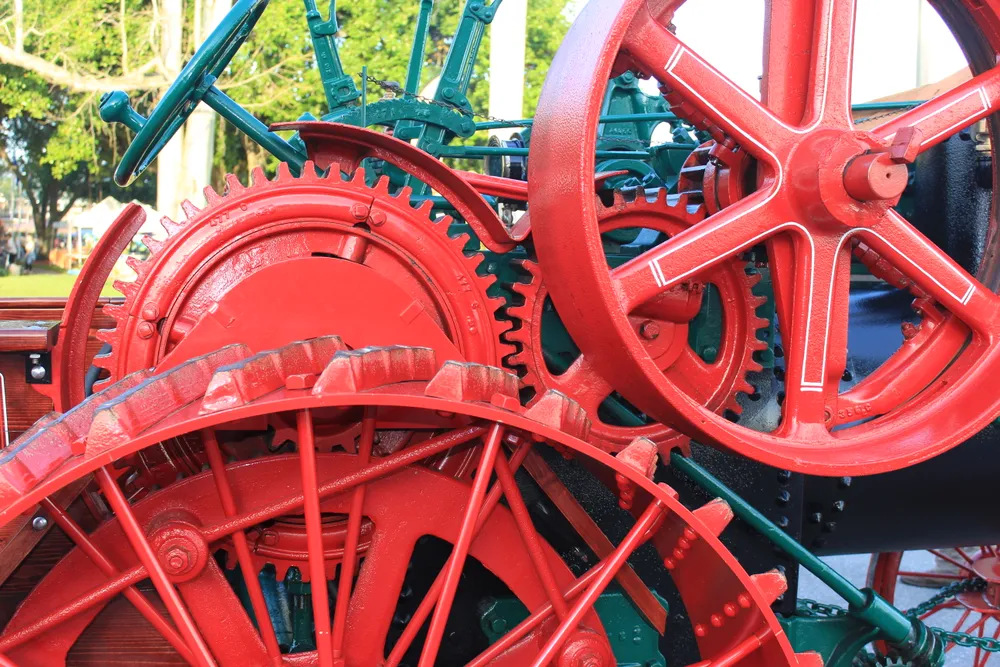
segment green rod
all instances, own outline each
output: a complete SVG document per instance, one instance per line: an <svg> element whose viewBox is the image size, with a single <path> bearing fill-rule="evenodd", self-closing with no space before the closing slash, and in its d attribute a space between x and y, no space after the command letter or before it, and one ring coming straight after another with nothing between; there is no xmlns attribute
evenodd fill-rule
<svg viewBox="0 0 1000 667"><path fill-rule="evenodd" d="M871 590L861 590L809 551L711 474L691 459L674 452L670 455L671 465L681 470L697 484L714 496L720 497L728 503L734 513L822 581L847 602L852 613L880 629L890 641L899 643L910 637L914 630L912 621Z"/></svg>
<svg viewBox="0 0 1000 667"><path fill-rule="evenodd" d="M433 8L433 0L421 0L416 27L414 42L410 56L404 89L407 93L414 94L418 92L428 36L430 14Z"/></svg>
<svg viewBox="0 0 1000 667"><path fill-rule="evenodd" d="M263 123L224 93L212 85L201 100L237 128L281 160L288 163L296 169L301 170L306 158L281 137L275 133L271 132Z"/></svg>

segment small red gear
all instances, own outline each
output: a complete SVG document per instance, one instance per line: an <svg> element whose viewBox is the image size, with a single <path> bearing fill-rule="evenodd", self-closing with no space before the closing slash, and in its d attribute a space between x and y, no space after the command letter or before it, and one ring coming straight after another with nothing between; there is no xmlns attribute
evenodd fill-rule
<svg viewBox="0 0 1000 667"><path fill-rule="evenodd" d="M111 383L136 370L154 367L163 370L213 349L238 341L257 351L336 331L351 348L395 343L435 348L440 358L497 365L512 349L500 339L508 324L493 317L504 301L486 294L495 277L476 273L483 255L464 251L468 235L448 236L449 217L430 219L431 203L413 209L408 187L391 196L384 177L373 187L366 186L364 170L358 169L348 181L335 169L320 177L310 162L296 178L283 163L272 182L257 168L248 187L229 174L224 196L206 187L207 207L202 211L188 201L182 205L188 219L180 224L164 218L167 241L144 240L151 254L145 262L129 257L129 264L138 274L136 281L115 283L126 298L124 305L104 308L117 320L116 328L98 334L113 350L94 362L106 370Z"/></svg>
<svg viewBox="0 0 1000 667"><path fill-rule="evenodd" d="M670 299L659 300L651 309L634 314L630 319L667 376L674 382L684 386L706 406L719 413L729 410L738 415L742 409L736 399L738 393L754 393L746 377L748 372L763 370L753 358L753 353L767 346L755 336L758 330L767 326L767 321L757 316L756 309L765 299L751 294L761 275L746 275L745 262L735 259L705 277L718 290L723 311L723 336L714 361L707 364L688 343L688 323L700 309L703 284L689 283ZM553 373L546 362L542 342L542 316L548 292L537 264L526 260L522 266L530 274L530 282L513 284L513 290L524 298L524 304L507 308L507 314L521 325L505 334L508 340L520 345L519 351L507 359L507 364L521 371L523 383L540 394L555 388L584 406L592 423L589 441L605 451L618 452L639 436L653 440L663 452L688 443L687 437L663 424L629 427L605 423L598 408L615 390L591 368L583 354L563 374ZM662 189L653 202L642 196L628 202L618 193L611 207L598 206L602 232L624 229L651 229L670 235L676 234L704 217L704 208L689 206L686 197L669 204Z"/></svg>

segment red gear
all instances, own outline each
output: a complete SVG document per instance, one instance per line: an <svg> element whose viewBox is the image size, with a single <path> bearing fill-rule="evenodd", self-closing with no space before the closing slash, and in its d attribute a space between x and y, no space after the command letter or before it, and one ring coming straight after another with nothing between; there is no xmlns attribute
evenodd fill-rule
<svg viewBox="0 0 1000 667"><path fill-rule="evenodd" d="M743 410L736 398L738 393L754 393L746 379L747 372L763 370L753 358L754 351L766 349L766 342L757 339L756 332L767 325L767 321L757 316L756 310L766 299L751 294L753 285L761 279L759 274L747 275L745 262L735 259L706 275L706 280L718 289L723 311L723 336L715 359L707 364L688 343L688 321L700 309L702 284L695 284L668 303L663 301L654 306L659 312L636 313L630 319L667 376L675 383L682 383L710 409L719 414L728 410L738 414ZM505 334L508 340L519 344L521 349L506 362L523 370L522 382L541 394L550 389L555 389L571 397L585 408L592 422L589 441L605 451L618 452L637 437L646 437L656 442L662 452L688 444L689 438L660 422L634 428L609 424L600 420L598 407L614 390L589 364L582 353L564 374L553 373L545 361L542 342L542 315L548 292L538 265L527 261L523 266L531 276L529 283L516 283L512 290L524 297L524 304L506 310L521 325ZM672 236L704 218L704 207L690 208L685 197L668 204L663 190L654 202L641 197L628 203L618 193L612 207L600 206L598 215L602 232L630 228L652 229Z"/></svg>
<svg viewBox="0 0 1000 667"><path fill-rule="evenodd" d="M503 300L486 295L495 278L476 274L483 256L463 252L468 236L448 236L449 217L430 220L430 202L415 210L409 203L409 188L390 196L386 178L368 188L361 168L346 182L335 168L322 178L308 162L301 177L293 177L283 163L274 182L268 180L259 168L245 188L234 175L228 175L225 196L206 187L207 206L203 211L185 201L186 222L162 221L169 235L165 242L144 239L152 254L146 261L128 258L139 277L132 283L115 283L127 298L124 305L105 308L118 321L115 329L98 335L113 346L111 353L95 360L115 381L140 368L167 368L236 341L256 351L335 331L349 347L398 344L432 347L443 358L497 365L512 349L499 338L508 325L493 317Z"/></svg>

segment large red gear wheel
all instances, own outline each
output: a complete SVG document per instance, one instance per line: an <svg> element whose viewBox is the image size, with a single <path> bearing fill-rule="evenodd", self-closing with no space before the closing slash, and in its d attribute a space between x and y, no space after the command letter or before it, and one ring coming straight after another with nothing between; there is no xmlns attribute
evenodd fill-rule
<svg viewBox="0 0 1000 667"><path fill-rule="evenodd" d="M154 376L145 371L127 377L63 415L52 415L12 444L0 465L0 528L41 501L78 546L38 579L0 636L0 653L20 665L59 665L79 645L105 664L125 655L135 664L151 653L163 661L171 647L197 665L328 664L339 658L346 667L398 665L407 645L431 619L419 664L434 665L449 610L465 613L454 593L467 561L474 558L526 606L531 616L485 649L461 660L470 664L612 667L617 663L592 604L640 544L651 541L681 596L703 661L752 667L820 667L818 654L795 654L769 606L786 588L779 571L749 576L718 539L733 515L722 500L689 511L669 486L651 481L655 448L639 439L626 456L610 457L579 439L589 426L579 407L556 391L528 410L519 405L517 378L499 369L454 361L439 365L431 349L398 347L340 351L323 340L308 340L252 356L245 346L233 345ZM628 505L634 509L627 536L578 579L560 554L539 536L512 473L546 441L586 458L628 490ZM272 614L257 581L258 562L248 553L247 532L299 510L303 513L317 651L285 656L273 632ZM209 444L210 468L130 504L106 465L135 452L193 431ZM297 452L226 463L215 438L275 412L295 415ZM394 645L385 646L417 540L427 534L455 545L448 561ZM48 501L62 488L94 475L114 515L89 532ZM314 425L327 420L346 426L363 409L358 453L315 451ZM472 483L418 465L432 454L463 445L479 453L478 473ZM229 541L234 543L256 623L235 594L213 554ZM429 431L435 436L375 457L375 435L400 429ZM322 515L346 515L347 531L340 554L327 554ZM107 603L121 591L156 631L138 621L122 634L123 606ZM176 627L132 585L150 577ZM327 581L329 558L341 559L336 582ZM112 627L120 632L91 637L91 630ZM335 600L327 593L330 582L339 588Z"/></svg>
<svg viewBox="0 0 1000 667"><path fill-rule="evenodd" d="M754 352L766 348L766 343L757 338L757 330L767 326L767 321L757 316L756 310L766 299L752 294L752 287L761 279L759 274L748 275L745 262L735 259L717 267L702 278L717 289L722 310L723 332L714 358L706 361L689 344L688 323L701 305L704 285L689 285L647 312L634 314L630 320L663 372L713 412L739 415L743 409L737 400L737 393L753 394L754 390L747 380L747 373L763 369L753 358ZM599 407L615 390L597 374L582 353L564 373L553 372L546 360L543 345L543 313L548 293L547 284L537 264L527 261L522 265L530 276L530 282L513 284L512 290L523 297L524 304L507 308L507 314L520 324L506 334L508 340L519 344L520 350L506 361L522 370L522 383L541 394L550 389L558 390L577 401L587 412L592 422L589 441L605 451L618 452L637 437L645 437L655 442L665 455L675 447L687 445L688 438L666 425L657 423L637 427L608 424L600 418ZM612 206L599 206L598 217L602 233L620 229L648 229L674 236L704 218L704 208L689 206L685 197L668 203L665 190L660 190L655 200L649 200L641 193L633 201L627 201L617 192Z"/></svg>
<svg viewBox="0 0 1000 667"><path fill-rule="evenodd" d="M565 39L550 69L534 123L529 187L535 247L555 306L572 337L599 374L642 411L698 439L781 468L822 475L874 474L913 465L959 444L1000 414L1000 396L992 389L1000 369L1000 299L995 292L998 253L992 245L974 276L925 238L893 209L907 181L905 162L979 120L990 117L991 133L996 134L995 112L1000 109L1000 0L957 0L935 3L972 61L975 78L866 132L855 128L849 111L855 1L770 2L762 103L748 95L686 46L666 26L681 1L610 0L587 5ZM609 77L629 67L656 77L682 105L681 115L700 118L716 139L742 149L757 162L757 190L658 247L610 272L605 261L596 206L587 192L603 92ZM773 432L754 431L715 414L662 373L627 317L661 294L760 243L767 247L787 366L781 423ZM900 372L899 358L891 358L868 382L869 401L838 391L846 362L851 246L857 238L926 294L957 326L963 343L953 345L953 327L937 327L949 334L900 352L920 373Z"/></svg>
<svg viewBox="0 0 1000 667"><path fill-rule="evenodd" d="M113 350L95 363L106 369L112 382L142 368L165 368L237 341L259 351L314 336L336 333L353 349L371 345L401 344L432 347L444 358L497 365L512 349L499 338L508 325L493 316L504 302L486 294L495 277L476 273L483 255L464 251L468 236L448 236L450 218L430 219L431 203L415 209L409 204L409 188L390 196L385 178L368 188L362 168L345 181L337 168L321 177L309 162L297 178L282 163L273 182L257 168L246 187L230 174L224 196L206 187L207 206L203 211L185 202L185 222L162 221L169 235L165 242L147 241L151 256L143 261L129 260L139 277L132 283L115 283L127 298L124 305L105 308L117 321L116 329L98 334Z"/></svg>

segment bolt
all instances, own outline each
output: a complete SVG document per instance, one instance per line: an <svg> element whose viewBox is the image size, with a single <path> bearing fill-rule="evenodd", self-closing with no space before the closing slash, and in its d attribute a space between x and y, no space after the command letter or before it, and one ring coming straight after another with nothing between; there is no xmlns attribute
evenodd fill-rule
<svg viewBox="0 0 1000 667"><path fill-rule="evenodd" d="M155 332L155 327L152 323L147 321L142 321L144 322L140 322L137 328L137 334L140 338L145 339L152 338Z"/></svg>
<svg viewBox="0 0 1000 667"><path fill-rule="evenodd" d="M791 477L791 471L787 470L779 470L777 474L778 482L781 484L786 484L790 481Z"/></svg>
<svg viewBox="0 0 1000 667"><path fill-rule="evenodd" d="M824 523L823 530L827 532L831 533L835 531L837 525L835 521L828 521Z"/></svg>
<svg viewBox="0 0 1000 667"><path fill-rule="evenodd" d="M845 508L845 502L841 500L833 502L832 509L835 512L843 512Z"/></svg>
<svg viewBox="0 0 1000 667"><path fill-rule="evenodd" d="M787 504L791 499L791 495L788 490L781 489L778 493L776 500L777 504L782 506Z"/></svg>
<svg viewBox="0 0 1000 667"><path fill-rule="evenodd" d="M702 349L700 357L701 356L704 361L708 363L712 363L716 360L718 352L717 348L709 346Z"/></svg>
<svg viewBox="0 0 1000 667"><path fill-rule="evenodd" d="M916 336L919 331L919 327L911 322L903 322L901 325L901 329L903 336L905 340L909 340Z"/></svg>
<svg viewBox="0 0 1000 667"><path fill-rule="evenodd" d="M387 218L385 213L380 210L372 210L370 217L370 221L373 226L380 226L385 223Z"/></svg>
<svg viewBox="0 0 1000 667"><path fill-rule="evenodd" d="M143 319L151 322L156 320L159 316L159 312L157 306L152 303L148 303L143 307L141 315Z"/></svg>
<svg viewBox="0 0 1000 667"><path fill-rule="evenodd" d="M838 485L842 488L847 488L851 486L852 482L852 478L846 476L841 478Z"/></svg>
<svg viewBox="0 0 1000 667"><path fill-rule="evenodd" d="M189 554L182 547L173 547L165 554L165 563L169 574L180 574L189 567Z"/></svg>
<svg viewBox="0 0 1000 667"><path fill-rule="evenodd" d="M820 512L815 512L810 515L809 519L811 523L815 524L819 524L823 521L823 516Z"/></svg>
<svg viewBox="0 0 1000 667"><path fill-rule="evenodd" d="M785 515L781 515L778 519L777 523L780 528L786 528L789 526L790 522L789 518Z"/></svg>
<svg viewBox="0 0 1000 667"><path fill-rule="evenodd" d="M350 211L352 216L357 220L361 221L368 218L370 207L364 204L358 203L352 205Z"/></svg>
<svg viewBox="0 0 1000 667"><path fill-rule="evenodd" d="M48 526L48 521L46 517L42 516L37 516L32 519L32 526L33 530L38 531L45 530Z"/></svg>
<svg viewBox="0 0 1000 667"><path fill-rule="evenodd" d="M268 531L263 533L261 537L262 543L266 546L275 546L278 542L278 536L276 533Z"/></svg>
<svg viewBox="0 0 1000 667"><path fill-rule="evenodd" d="M655 321L647 320L640 325L640 335L647 340L655 340L660 334L660 327Z"/></svg>
<svg viewBox="0 0 1000 667"><path fill-rule="evenodd" d="M46 376L46 371L44 367L40 365L36 365L31 368L30 373L31 377L35 380L43 380Z"/></svg>

